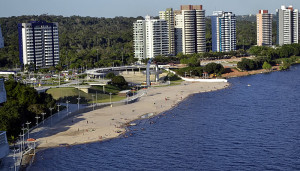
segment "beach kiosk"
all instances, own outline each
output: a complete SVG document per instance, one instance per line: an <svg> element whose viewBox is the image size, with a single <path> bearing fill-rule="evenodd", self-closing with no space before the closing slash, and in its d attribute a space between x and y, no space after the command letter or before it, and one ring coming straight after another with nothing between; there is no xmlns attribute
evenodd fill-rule
<svg viewBox="0 0 300 171"><path fill-rule="evenodd" d="M30 153L28 154L34 156L35 155L36 141L34 138L31 138L27 139L27 142Z"/></svg>

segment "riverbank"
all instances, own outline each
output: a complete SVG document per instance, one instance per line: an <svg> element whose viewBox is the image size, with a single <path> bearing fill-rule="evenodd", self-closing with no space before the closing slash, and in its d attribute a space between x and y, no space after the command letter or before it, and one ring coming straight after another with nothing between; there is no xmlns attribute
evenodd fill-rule
<svg viewBox="0 0 300 171"><path fill-rule="evenodd" d="M162 87L152 87L148 89L146 94L140 98L137 102L131 104L111 107L107 107L89 112L80 114L62 121L52 128L46 131L43 136L37 139L38 148L43 148L56 147L62 145L73 145L94 142L101 141L117 137L125 132L126 132L126 125L135 120L148 113L152 113L155 115L162 113L170 109L189 96L196 93L207 92L222 89L228 87L230 83L206 83L186 82L182 82L181 85Z"/></svg>
<svg viewBox="0 0 300 171"><path fill-rule="evenodd" d="M258 74L271 72L278 71L279 71L279 66L273 66L271 70L267 70L263 69L247 71L239 71L235 68L227 67L225 67L226 73L222 74L222 77L228 79L226 78L240 77L245 76Z"/></svg>

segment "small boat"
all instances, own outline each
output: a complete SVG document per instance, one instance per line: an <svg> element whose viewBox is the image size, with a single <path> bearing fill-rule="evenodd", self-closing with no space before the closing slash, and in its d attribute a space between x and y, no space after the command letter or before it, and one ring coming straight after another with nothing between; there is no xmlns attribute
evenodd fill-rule
<svg viewBox="0 0 300 171"><path fill-rule="evenodd" d="M132 126L136 126L136 123L131 123L128 125Z"/></svg>
<svg viewBox="0 0 300 171"><path fill-rule="evenodd" d="M246 86L250 87L252 85L249 84Z"/></svg>

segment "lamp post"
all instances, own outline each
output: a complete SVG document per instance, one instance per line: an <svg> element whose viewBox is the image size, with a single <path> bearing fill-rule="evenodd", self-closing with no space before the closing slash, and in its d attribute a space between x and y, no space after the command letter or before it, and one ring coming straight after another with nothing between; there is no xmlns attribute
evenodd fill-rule
<svg viewBox="0 0 300 171"><path fill-rule="evenodd" d="M128 106L129 97L130 96L126 95L127 97L127 104Z"/></svg>
<svg viewBox="0 0 300 171"><path fill-rule="evenodd" d="M57 105L58 109L58 117L60 113L60 108L58 108L62 105L59 104Z"/></svg>
<svg viewBox="0 0 300 171"><path fill-rule="evenodd" d="M81 99L80 96L76 99L78 99L78 109L79 111L80 99Z"/></svg>
<svg viewBox="0 0 300 171"><path fill-rule="evenodd" d="M111 99L112 92L111 94L111 92L109 93L110 97L110 104L112 104Z"/></svg>
<svg viewBox="0 0 300 171"><path fill-rule="evenodd" d="M70 101L67 100L66 102L67 104L67 114L69 111L69 106L68 105Z"/></svg>
<svg viewBox="0 0 300 171"><path fill-rule="evenodd" d="M96 107L97 105L97 100L98 102L97 94L97 90L96 93Z"/></svg>
<svg viewBox="0 0 300 171"><path fill-rule="evenodd" d="M19 135L21 143L20 141L20 149L21 157L23 152L22 148L23 150L22 143L23 145L22 138L22 134L20 133Z"/></svg>
<svg viewBox="0 0 300 171"><path fill-rule="evenodd" d="M93 103L92 101L93 111L94 109L94 99L95 95L92 95L92 99Z"/></svg>
<svg viewBox="0 0 300 171"><path fill-rule="evenodd" d="M32 123L27 121L25 124L27 125L28 135L28 140L29 138L29 125Z"/></svg>
<svg viewBox="0 0 300 171"><path fill-rule="evenodd" d="M55 109L50 107L49 109L51 112L51 127L52 125L52 110Z"/></svg>
<svg viewBox="0 0 300 171"><path fill-rule="evenodd" d="M38 119L41 117L37 116L35 117L36 119L36 126L38 132Z"/></svg>
<svg viewBox="0 0 300 171"><path fill-rule="evenodd" d="M16 166L16 154L15 154L17 150L15 149L12 151L14 152L13 156L14 164L14 171L17 171Z"/></svg>
<svg viewBox="0 0 300 171"><path fill-rule="evenodd" d="M41 117L37 116L35 117L36 119L36 124L38 127L38 119Z"/></svg>
<svg viewBox="0 0 300 171"><path fill-rule="evenodd" d="M24 128L20 129L23 131L22 137L23 149L21 150L25 149L25 145L24 136L25 135L24 132L27 128L22 127Z"/></svg>
<svg viewBox="0 0 300 171"><path fill-rule="evenodd" d="M47 114L43 112L42 114L41 112L43 123L44 126L44 115Z"/></svg>

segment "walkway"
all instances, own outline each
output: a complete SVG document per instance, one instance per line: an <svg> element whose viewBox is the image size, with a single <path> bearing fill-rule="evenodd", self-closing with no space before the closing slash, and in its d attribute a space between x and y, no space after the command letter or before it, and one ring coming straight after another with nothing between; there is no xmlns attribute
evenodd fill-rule
<svg viewBox="0 0 300 171"><path fill-rule="evenodd" d="M68 117L73 117L78 114L85 113L92 110L101 108L106 106L113 105L111 106L118 105L124 105L132 103L139 99L141 96L145 95L147 90L143 90L138 91L138 93L133 96L127 98L117 102L113 102L101 103L86 105L81 105L80 104L78 109L78 104L68 104L69 108L54 114L43 121L40 118L38 125L30 129L29 134L25 132L25 136L24 139L31 138L37 139L40 138L45 135L46 131L50 129L53 127L61 121L67 118ZM0 171L4 171L13 170L16 165L16 170L18 170L20 166L21 160L21 152L19 151L19 147L21 143L21 141L17 141L19 142L15 145L16 149L15 151L13 148L14 147L12 144L9 155L4 158L0 166ZM67 106L65 102L60 105Z"/></svg>

